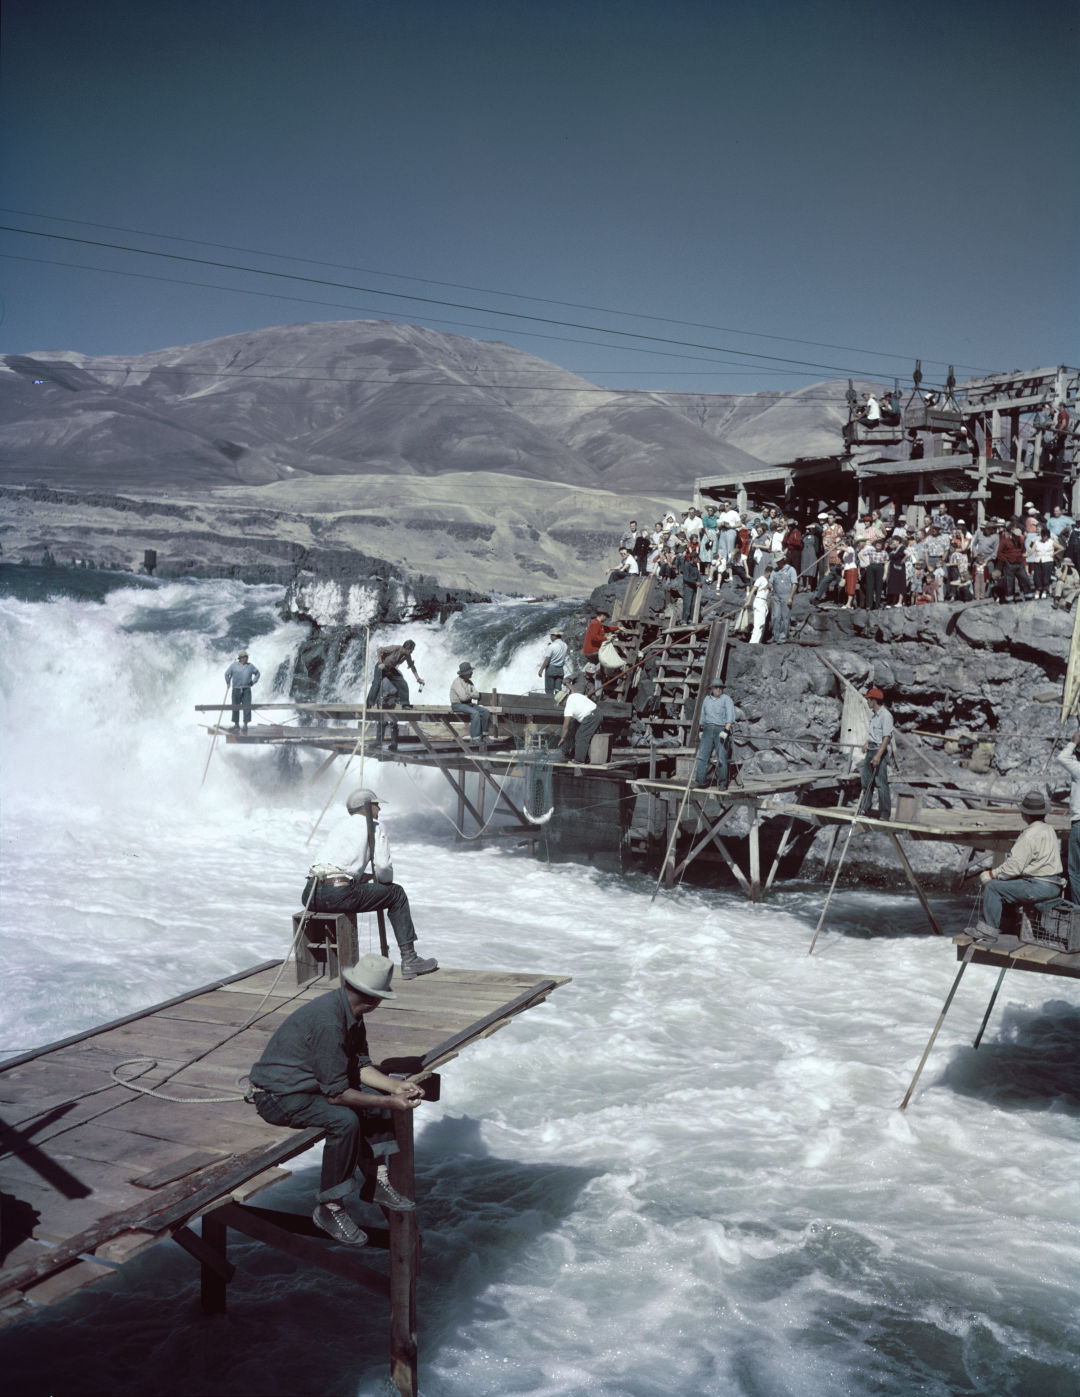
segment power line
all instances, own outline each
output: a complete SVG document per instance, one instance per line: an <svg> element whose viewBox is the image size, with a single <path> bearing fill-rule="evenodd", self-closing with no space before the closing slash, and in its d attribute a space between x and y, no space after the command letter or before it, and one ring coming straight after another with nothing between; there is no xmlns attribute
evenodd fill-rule
<svg viewBox="0 0 1080 1397"><path fill-rule="evenodd" d="M241 288L114 268L106 268L56 259L38 258L9 253L0 253L0 258L52 266L65 267L136 279L159 281L171 285L198 287L253 297L385 315L384 309L289 295L282 292ZM725 373L748 372L811 376L810 371L763 365L744 370L727 367L729 361L714 360L702 355L692 355L634 345L612 345L599 341L514 328L514 333L520 337L537 338L556 342L606 348L658 357L672 357L682 360L714 363ZM508 328L424 316L425 323L460 328L489 330L504 334ZM621 370L608 369L599 372L625 372ZM879 375L862 376L877 379Z"/></svg>
<svg viewBox="0 0 1080 1397"><path fill-rule="evenodd" d="M663 336L656 336L548 317L505 311L437 298L396 292L293 273L268 271L236 264L67 235L37 231L0 224L0 230L66 243L72 243L251 274L381 296L387 298L495 315L501 318L584 330L625 339L738 355L743 359L765 360L770 363L800 366L845 375L873 377L855 369L785 356L779 356Z"/></svg>
<svg viewBox="0 0 1080 1397"><path fill-rule="evenodd" d="M0 206L0 212L45 219L49 221L170 240L192 245L302 263L308 265L350 271L495 296L541 304L555 305L659 323L680 325L723 333L731 333L781 342L903 360L911 364L918 356L810 340L649 314L546 297L526 295L498 289L458 283L303 257L127 227L66 218ZM978 374L989 372L975 366L959 364L953 366ZM925 363L945 365L949 361L926 359Z"/></svg>

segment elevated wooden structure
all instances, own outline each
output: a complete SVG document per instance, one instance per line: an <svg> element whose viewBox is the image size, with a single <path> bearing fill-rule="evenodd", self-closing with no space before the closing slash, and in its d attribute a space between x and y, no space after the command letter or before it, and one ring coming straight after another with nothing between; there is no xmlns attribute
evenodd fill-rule
<svg viewBox="0 0 1080 1397"><path fill-rule="evenodd" d="M641 832L646 816L631 783L640 777L657 778L674 773L678 761L696 748L701 707L710 679L723 673L728 643L728 620L721 616L700 619L701 593L688 622L682 623L682 606L669 605L658 578L641 578L626 583L613 617L623 628L618 644L626 665L604 680L601 698L602 727L592 741L588 765L546 758L559 739L564 710L547 694L481 693L481 703L492 714L487 742L481 745L468 740L468 719L446 707L427 705L382 710L346 703L253 704L257 718L289 712L298 718L293 724L256 722L247 732L210 725L209 731L232 746L304 747L326 754L325 768L341 755L439 770L455 793L457 834L464 840L510 838L547 857L585 859L612 870L656 853L655 842ZM552 811L530 808L530 789L538 764L551 779ZM378 724L395 724L394 739L378 743L370 735ZM230 704L197 705L196 712L217 715L231 708Z"/></svg>
<svg viewBox="0 0 1080 1397"><path fill-rule="evenodd" d="M287 1164L322 1138L319 1131L270 1127L239 1095L238 1081L261 1054L269 1035L300 1003L339 985L337 980L316 979L299 988L282 974L281 962L269 962L0 1065L0 1186L4 1195L3 1255L0 1264L0 1323L6 1323L106 1277L125 1261L164 1239L177 1241L201 1266L204 1309L222 1310L233 1267L226 1256L228 1228L279 1249L298 1260L352 1281L389 1302L390 1373L399 1394L417 1393L416 1286L419 1251L417 1213L386 1213L384 1226L364 1225L372 1245L363 1251L336 1246L304 1216L253 1206L247 1200L287 1175ZM383 1070L417 1079L432 1100L439 1095L435 1070L545 998L568 978L512 972L441 969L437 973L394 985L397 996L366 1019L370 1054ZM390 1161L391 1182L408 1197L414 1197L412 1113L393 1113L399 1151ZM136 1093L111 1075L123 1063L121 1074L184 1103ZM388 1266L373 1264L378 1248L388 1253Z"/></svg>
<svg viewBox="0 0 1080 1397"><path fill-rule="evenodd" d="M928 507L945 501L971 525L995 511L1007 515L1020 512L1028 499L1046 512L1056 504L1067 505L1074 518L1080 508L1080 432L1076 414L1080 398L1080 370L1059 366L987 376L956 384L951 370L946 388L940 394L923 391L917 365L914 388L903 407L898 424L870 426L854 416L855 394L849 385L849 421L844 425L835 455L794 460L748 472L700 477L695 483L697 504L735 498L740 511L775 503L805 521L824 508L836 509L848 521L894 497L908 512L908 523L919 524ZM1046 419L1062 412L1067 420L1063 430L1049 424Z"/></svg>
<svg viewBox="0 0 1080 1397"><path fill-rule="evenodd" d="M979 1047L1006 973L1009 969L1080 979L1080 953L1071 953L1050 947L1022 941L1017 936L1000 932L992 939L967 932L953 937L959 968L900 1108L906 1110L969 963L998 967L999 974L974 1041L975 1049Z"/></svg>

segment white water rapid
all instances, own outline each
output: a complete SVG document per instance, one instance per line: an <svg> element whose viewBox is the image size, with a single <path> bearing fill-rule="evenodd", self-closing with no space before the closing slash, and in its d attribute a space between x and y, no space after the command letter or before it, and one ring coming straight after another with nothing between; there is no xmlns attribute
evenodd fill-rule
<svg viewBox="0 0 1080 1397"><path fill-rule="evenodd" d="M840 892L814 957L805 955L825 890L798 885L752 907L737 894L685 887L650 900L652 880L454 844L441 776L369 766L364 778L383 794L398 880L409 890L423 951L449 964L572 975L574 982L445 1069L442 1101L417 1115L418 1199L425 1254L419 1293L421 1388L426 1397L908 1397L1075 1397L1080 1380L1076 1221L1080 1024L1075 982L1011 973L978 1053L970 1047L996 972L971 967L909 1111L896 1109L956 971L952 946L926 933L912 897ZM119 588L97 597L1 595L3 1051L24 1051L284 953L310 852L303 843L337 773L309 783L315 760L291 764L271 749L220 746L200 790L208 743L192 706L222 700L224 669L243 640L264 675L255 697L267 700L305 632L277 618L278 590L220 582ZM370 1394L386 1392L385 1312L364 1292L237 1238L228 1316L199 1317L197 1265L171 1243L150 1250L109 1281L0 1334L7 1391L35 1394ZM536 688L541 634L558 611L505 602L435 625L394 629L415 636L426 698L443 696L461 658L473 661L481 688ZM310 1157L270 1203L307 1207L317 1174ZM943 900L940 913L956 925L965 908Z"/></svg>

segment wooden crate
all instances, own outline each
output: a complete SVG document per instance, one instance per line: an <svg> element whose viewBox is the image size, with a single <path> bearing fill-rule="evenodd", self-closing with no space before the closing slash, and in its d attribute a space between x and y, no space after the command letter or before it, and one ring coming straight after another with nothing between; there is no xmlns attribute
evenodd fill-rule
<svg viewBox="0 0 1080 1397"><path fill-rule="evenodd" d="M304 912L292 914L292 933L295 941L302 919L305 928L296 946L296 968L297 984L301 985L320 977L335 979L339 976L339 964L354 965L358 959L358 944L357 921L355 913L308 913L304 921Z"/></svg>

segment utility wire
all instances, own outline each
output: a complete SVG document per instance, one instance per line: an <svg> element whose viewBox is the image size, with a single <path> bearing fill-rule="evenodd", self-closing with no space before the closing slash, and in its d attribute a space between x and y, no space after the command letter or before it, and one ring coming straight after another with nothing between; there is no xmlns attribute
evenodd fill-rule
<svg viewBox="0 0 1080 1397"><path fill-rule="evenodd" d="M106 241L38 231L0 224L0 230L60 242L94 247L291 281L380 296L385 298L495 315L501 318L589 331L623 339L738 355L745 359L761 360L776 364L793 365L845 375L866 376L861 371L842 366L675 338L651 335L556 318L506 311L438 298L383 290L372 287L291 273L268 271L227 262L135 247Z"/></svg>
<svg viewBox="0 0 1080 1397"><path fill-rule="evenodd" d="M115 276L158 281L173 285L203 288L260 298L385 315L385 308L376 308L288 295L281 292L241 288L114 268L106 268L56 259L38 258L10 253L0 253L0 258L89 271ZM682 360L714 363L726 374L748 372L810 376L810 371L764 365L756 365L749 369L727 368L728 361L714 360L702 355L693 355L632 345L612 345L605 342L520 329L515 326L514 333L519 336L572 344L606 348L658 357L670 357ZM479 325L472 322L462 322L434 317L425 317L425 323L477 330L491 330L504 334L508 327ZM882 376L875 375L858 375L876 381ZM622 373L622 370L609 369L596 372Z"/></svg>
<svg viewBox="0 0 1080 1397"><path fill-rule="evenodd" d="M307 265L379 276L535 303L560 306L635 319L766 339L781 342L903 360L910 363L918 356L888 351L882 351L697 322L539 296L531 296L499 289L458 283L303 257L127 227L66 218L35 212L0 207L0 212L43 219L50 221L142 236L162 238L191 245L302 263ZM954 365L979 375L990 371L967 365ZM946 360L937 361L926 359L927 364L948 364Z"/></svg>

